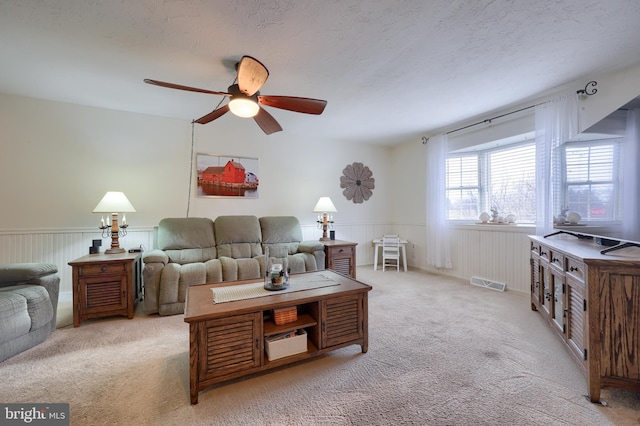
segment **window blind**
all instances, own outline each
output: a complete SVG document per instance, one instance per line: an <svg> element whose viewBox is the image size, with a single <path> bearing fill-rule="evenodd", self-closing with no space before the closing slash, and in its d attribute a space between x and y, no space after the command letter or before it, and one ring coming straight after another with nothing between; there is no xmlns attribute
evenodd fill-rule
<svg viewBox="0 0 640 426"><path fill-rule="evenodd" d="M564 173L560 190L560 203L555 206L558 211L563 207L579 213L583 220L594 221L614 221L620 219L619 175L620 163L620 140L616 140L578 142L565 144L564 153Z"/></svg>
<svg viewBox="0 0 640 426"><path fill-rule="evenodd" d="M477 154L450 156L446 163L446 194L448 202L448 219L464 219L477 218L479 214L479 167Z"/></svg>

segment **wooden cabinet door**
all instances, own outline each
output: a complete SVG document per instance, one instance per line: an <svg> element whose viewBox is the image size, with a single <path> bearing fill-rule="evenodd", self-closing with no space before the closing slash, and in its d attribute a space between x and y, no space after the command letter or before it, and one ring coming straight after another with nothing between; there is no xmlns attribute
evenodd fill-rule
<svg viewBox="0 0 640 426"><path fill-rule="evenodd" d="M588 272L589 287L594 281L600 283L598 290L598 297L590 299L589 309L598 309L598 327L607 333L601 333L601 345L597 347L592 347L592 351L601 350L600 358L601 362L601 376L617 380L623 379L622 385L630 384L627 388L638 391L640 387L640 360L637 356L640 352L640 280L640 269L636 267L627 267L616 265L602 267L595 273ZM597 354L588 354L588 357L593 357Z"/></svg>
<svg viewBox="0 0 640 426"><path fill-rule="evenodd" d="M200 380L212 379L260 367L262 362L263 343L262 338L262 317L260 313L252 313L205 321L199 324L199 374Z"/></svg>
<svg viewBox="0 0 640 426"><path fill-rule="evenodd" d="M552 283L551 289L552 289L550 309L550 322L560 334L564 335L565 331L565 305L564 301L565 295L565 279L564 274L554 270L554 268L550 268Z"/></svg>
<svg viewBox="0 0 640 426"><path fill-rule="evenodd" d="M356 278L355 259L355 244L341 244L343 245L327 246L325 251L327 262L327 268L341 274L352 278Z"/></svg>
<svg viewBox="0 0 640 426"><path fill-rule="evenodd" d="M324 300L322 303L322 342L321 344L323 349L329 347L356 341L364 339L364 301L362 295L350 296Z"/></svg>
<svg viewBox="0 0 640 426"><path fill-rule="evenodd" d="M585 321L586 302L585 299L585 284L568 274L566 278L566 328L565 339L570 349L580 361L582 365L585 365L586 332Z"/></svg>
<svg viewBox="0 0 640 426"><path fill-rule="evenodd" d="M128 280L126 275L121 275L101 276L90 276L79 279L79 292L81 300L80 307L80 315L93 314L104 312L127 310L127 292Z"/></svg>
<svg viewBox="0 0 640 426"><path fill-rule="evenodd" d="M544 318L548 320L551 314L551 302L553 295L552 279L553 277L548 262L541 258L540 263L540 273L541 287L542 297L540 305L540 311Z"/></svg>
<svg viewBox="0 0 640 426"><path fill-rule="evenodd" d="M532 310L538 310L541 303L542 297L542 290L541 277L539 255L532 253L531 260L530 259L531 267L531 305Z"/></svg>

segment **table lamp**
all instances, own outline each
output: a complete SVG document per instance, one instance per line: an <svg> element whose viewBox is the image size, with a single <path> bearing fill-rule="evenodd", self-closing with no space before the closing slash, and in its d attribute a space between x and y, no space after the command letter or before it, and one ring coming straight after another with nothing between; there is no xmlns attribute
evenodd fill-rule
<svg viewBox="0 0 640 426"><path fill-rule="evenodd" d="M321 197L313 210L314 213L321 213L321 215L318 215L317 222L323 231L323 235L320 241L327 241L330 239L327 235L327 229L329 225L334 223L333 219L333 215L329 216L326 214L329 212L338 212L335 206L329 197Z"/></svg>
<svg viewBox="0 0 640 426"><path fill-rule="evenodd" d="M124 253L126 250L119 246L119 238L126 236L126 229L128 226L126 222L126 217L124 213L129 212L137 212L123 192L108 191L101 200L93 211L95 213L107 213L107 219L101 218L101 223L100 228L103 232L103 238L109 237L108 231L109 227L112 241L110 249L105 250L106 254ZM121 225L118 224L118 214L123 212L123 217ZM109 224L109 212L111 215L111 224Z"/></svg>

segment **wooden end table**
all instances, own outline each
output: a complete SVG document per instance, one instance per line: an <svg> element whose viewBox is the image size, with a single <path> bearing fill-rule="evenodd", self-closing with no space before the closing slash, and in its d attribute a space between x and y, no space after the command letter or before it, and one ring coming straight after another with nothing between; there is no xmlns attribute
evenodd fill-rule
<svg viewBox="0 0 640 426"><path fill-rule="evenodd" d="M326 263L326 268L332 270L355 279L356 277L356 244L358 243L340 240L323 241L325 249Z"/></svg>
<svg viewBox="0 0 640 426"><path fill-rule="evenodd" d="M142 270L141 253L103 254L105 253L87 255L68 263L72 267L73 283L73 324L76 328L86 319L118 315L127 316L130 320L134 315L134 306L139 301L142 294Z"/></svg>

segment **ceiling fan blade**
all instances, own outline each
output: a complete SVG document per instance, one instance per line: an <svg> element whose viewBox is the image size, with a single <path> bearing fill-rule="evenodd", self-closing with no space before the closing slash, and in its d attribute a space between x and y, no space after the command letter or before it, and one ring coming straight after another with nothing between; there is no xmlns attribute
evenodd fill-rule
<svg viewBox="0 0 640 426"><path fill-rule="evenodd" d="M328 101L309 98L282 96L275 96L259 95L258 97L259 103L264 105L296 112L320 115L324 110Z"/></svg>
<svg viewBox="0 0 640 426"><path fill-rule="evenodd" d="M213 91L186 86L155 80L149 79L144 79L144 82L150 84L168 88L183 90L202 93L217 95L226 96L231 96L230 93Z"/></svg>
<svg viewBox="0 0 640 426"><path fill-rule="evenodd" d="M249 96L254 95L263 85L266 81L269 75L267 68L259 61L252 57L248 56L243 56L238 66L237 80L240 90Z"/></svg>
<svg viewBox="0 0 640 426"><path fill-rule="evenodd" d="M268 135L283 130L279 124L272 115L262 108L260 108L257 115L253 117L256 122L264 132Z"/></svg>
<svg viewBox="0 0 640 426"><path fill-rule="evenodd" d="M229 107L228 104L227 104L196 120L194 120L195 123L202 124L206 124L218 118L223 115L227 112L229 111Z"/></svg>

